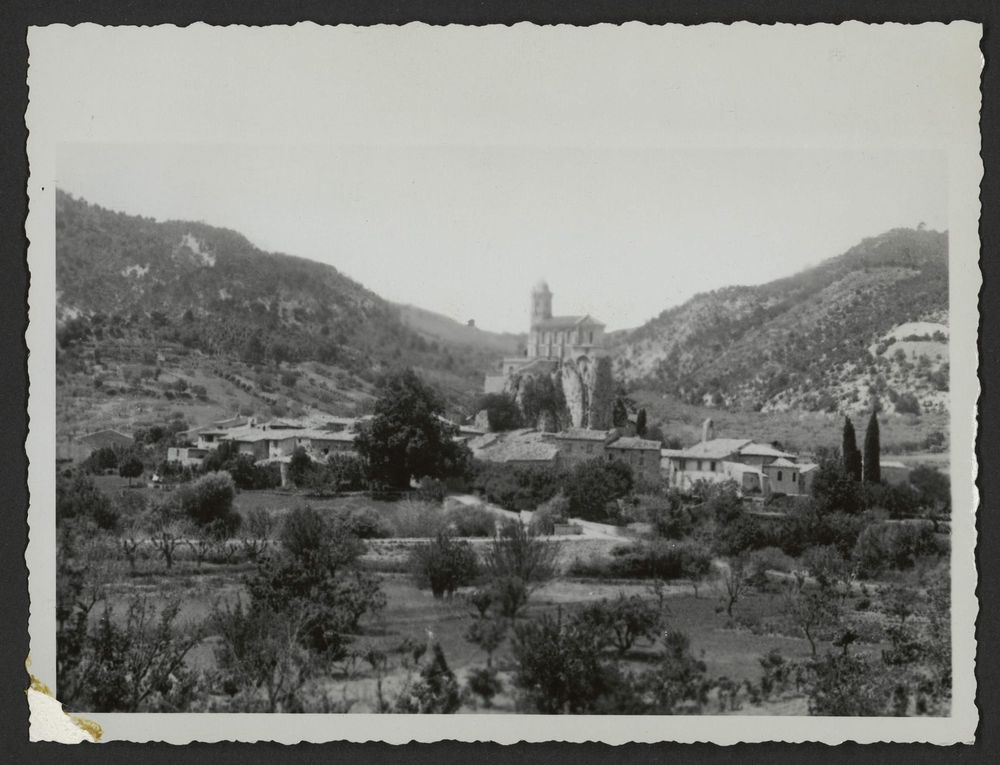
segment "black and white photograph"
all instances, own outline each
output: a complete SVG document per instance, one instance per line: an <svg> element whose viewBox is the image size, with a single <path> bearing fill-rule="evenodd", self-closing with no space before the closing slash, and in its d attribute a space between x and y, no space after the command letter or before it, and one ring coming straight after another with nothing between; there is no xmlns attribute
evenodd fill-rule
<svg viewBox="0 0 1000 765"><path fill-rule="evenodd" d="M292 725L291 740L414 738L664 740L967 740L973 734L976 338L980 29L976 24L542 28L538 27L33 28L29 107L31 320L30 545L33 690L60 703L78 740L279 740L278 725Z"/></svg>

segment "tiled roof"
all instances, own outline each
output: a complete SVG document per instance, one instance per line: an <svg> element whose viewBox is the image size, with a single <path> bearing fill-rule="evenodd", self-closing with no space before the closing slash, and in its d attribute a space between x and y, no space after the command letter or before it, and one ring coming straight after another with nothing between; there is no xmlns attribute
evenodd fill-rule
<svg viewBox="0 0 1000 765"><path fill-rule="evenodd" d="M800 466L783 457L777 459L765 466L769 468L799 468Z"/></svg>
<svg viewBox="0 0 1000 765"><path fill-rule="evenodd" d="M762 444L751 442L748 445L740 449L741 456L751 456L770 457L790 459L794 457L795 455L779 450L767 444Z"/></svg>
<svg viewBox="0 0 1000 765"><path fill-rule="evenodd" d="M555 434L555 438L560 440L606 441L611 435L611 431L580 428L570 428Z"/></svg>
<svg viewBox="0 0 1000 765"><path fill-rule="evenodd" d="M736 439L718 438L696 444L683 450L679 456L698 459L722 459L740 451L747 444L751 443L751 439Z"/></svg>
<svg viewBox="0 0 1000 765"><path fill-rule="evenodd" d="M471 439L469 445L476 458L494 462L526 461L551 462L558 456L559 448L555 444L544 439L544 435L530 429L501 434L489 434Z"/></svg>
<svg viewBox="0 0 1000 765"><path fill-rule="evenodd" d="M542 329L563 329L572 328L578 326L604 326L604 324L587 315L581 316L557 316L546 319L541 319L533 322L531 327Z"/></svg>
<svg viewBox="0 0 1000 765"><path fill-rule="evenodd" d="M622 437L609 444L605 448L614 449L651 450L659 452L661 448L661 442L635 437Z"/></svg>

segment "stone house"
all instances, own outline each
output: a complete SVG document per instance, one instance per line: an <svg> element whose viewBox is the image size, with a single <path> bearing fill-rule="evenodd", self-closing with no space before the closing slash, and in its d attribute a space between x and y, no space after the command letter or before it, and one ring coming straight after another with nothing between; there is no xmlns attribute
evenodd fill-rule
<svg viewBox="0 0 1000 765"><path fill-rule="evenodd" d="M653 481L660 477L660 458L661 442L630 436L624 436L615 439L605 444L604 449L608 459L617 459L630 466L636 477L642 476Z"/></svg>
<svg viewBox="0 0 1000 765"><path fill-rule="evenodd" d="M571 428L553 435L552 440L558 447L562 464L572 466L592 459L605 457L607 445L618 435L614 430L605 431L580 428Z"/></svg>

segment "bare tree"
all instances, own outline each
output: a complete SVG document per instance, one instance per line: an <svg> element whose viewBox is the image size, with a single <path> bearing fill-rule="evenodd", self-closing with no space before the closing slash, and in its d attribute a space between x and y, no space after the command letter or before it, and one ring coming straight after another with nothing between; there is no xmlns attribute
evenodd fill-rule
<svg viewBox="0 0 1000 765"><path fill-rule="evenodd" d="M241 527L240 543L248 559L254 561L266 552L271 542L276 526L273 514L262 508L255 508L247 514Z"/></svg>
<svg viewBox="0 0 1000 765"><path fill-rule="evenodd" d="M745 555L730 557L719 569L719 580L723 589L723 598L727 614L731 619L733 607L750 588L749 569Z"/></svg>

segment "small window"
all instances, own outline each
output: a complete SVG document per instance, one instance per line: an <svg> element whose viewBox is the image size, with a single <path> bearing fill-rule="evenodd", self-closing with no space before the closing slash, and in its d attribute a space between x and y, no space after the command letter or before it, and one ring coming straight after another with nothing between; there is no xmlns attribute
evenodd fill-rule
<svg viewBox="0 0 1000 765"><path fill-rule="evenodd" d="M703 471L704 469L704 465L703 461L699 460L698 463L698 469L699 471Z"/></svg>
<svg viewBox="0 0 1000 765"><path fill-rule="evenodd" d="M780 469L777 473L777 479L779 482L783 480L783 474L781 470Z"/></svg>
<svg viewBox="0 0 1000 765"><path fill-rule="evenodd" d="M716 470L716 462L711 460L710 465L710 470L713 472L717 471Z"/></svg>

